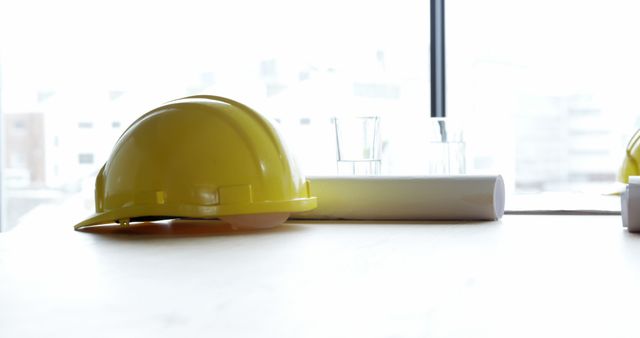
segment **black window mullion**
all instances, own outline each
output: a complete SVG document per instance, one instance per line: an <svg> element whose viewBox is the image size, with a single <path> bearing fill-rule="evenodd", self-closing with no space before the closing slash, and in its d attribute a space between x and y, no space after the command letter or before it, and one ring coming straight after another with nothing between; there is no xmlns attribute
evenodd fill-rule
<svg viewBox="0 0 640 338"><path fill-rule="evenodd" d="M431 72L430 76L431 98L431 117L446 117L445 74L445 29L444 0L431 0L430 7L430 68Z"/></svg>

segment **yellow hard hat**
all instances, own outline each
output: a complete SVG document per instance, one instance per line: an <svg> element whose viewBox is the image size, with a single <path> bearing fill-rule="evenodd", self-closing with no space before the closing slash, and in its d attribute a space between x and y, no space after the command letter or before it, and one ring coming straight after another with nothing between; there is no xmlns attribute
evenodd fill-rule
<svg viewBox="0 0 640 338"><path fill-rule="evenodd" d="M237 227L270 227L284 222L290 213L314 209L317 204L316 198L310 196L309 183L301 174L293 159L287 152L275 129L264 117L241 103L225 98L213 96L192 96L169 102L141 116L119 138L110 157L97 175L95 193L95 215L78 224L74 228L117 222L127 226L130 222L171 218L219 218Z"/></svg>
<svg viewBox="0 0 640 338"><path fill-rule="evenodd" d="M640 169L639 165L640 161L640 130L638 130L632 137L627 146L626 151L625 158L622 165L619 170L618 175L618 180L624 183L628 183L629 176L636 176L640 175Z"/></svg>

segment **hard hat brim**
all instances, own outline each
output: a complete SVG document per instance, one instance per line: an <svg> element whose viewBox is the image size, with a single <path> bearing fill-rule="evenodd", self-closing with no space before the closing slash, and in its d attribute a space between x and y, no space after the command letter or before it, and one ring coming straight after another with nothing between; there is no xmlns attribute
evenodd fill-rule
<svg viewBox="0 0 640 338"><path fill-rule="evenodd" d="M284 210L293 213L308 211L317 207L317 197L310 197L288 201L284 201L253 203L248 206L244 204L230 205L214 205L210 206L188 205L182 205L173 207L166 205L151 205L133 206L96 213L85 220L75 225L73 229L77 230L91 226L109 224L115 223L121 220L129 220L139 218L188 218L211 219L219 218L221 216L273 213L280 213Z"/></svg>

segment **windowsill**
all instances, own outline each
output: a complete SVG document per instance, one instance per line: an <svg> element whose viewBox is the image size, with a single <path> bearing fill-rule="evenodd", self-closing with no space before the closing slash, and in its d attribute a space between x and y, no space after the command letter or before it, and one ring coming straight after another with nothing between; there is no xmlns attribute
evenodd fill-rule
<svg viewBox="0 0 640 338"><path fill-rule="evenodd" d="M607 194L596 191L590 192L549 192L521 194L522 193L506 195L505 214L536 215L619 215L621 207L619 195ZM42 204L35 208L28 214L22 217L16 228L23 225L47 223L52 219L65 219L70 222L64 226L70 226L85 218L92 213L93 200L81 194L77 194L58 202ZM613 191L612 187L609 192Z"/></svg>
<svg viewBox="0 0 640 338"><path fill-rule="evenodd" d="M544 192L546 193L522 194L515 194L507 196L505 214L529 214L533 215L537 214L556 215L619 215L621 210L620 196L616 195L608 195L592 193Z"/></svg>

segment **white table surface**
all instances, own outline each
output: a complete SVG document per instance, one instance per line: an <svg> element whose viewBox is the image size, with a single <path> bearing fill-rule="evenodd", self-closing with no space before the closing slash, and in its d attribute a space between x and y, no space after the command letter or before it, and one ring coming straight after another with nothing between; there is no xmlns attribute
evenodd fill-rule
<svg viewBox="0 0 640 338"><path fill-rule="evenodd" d="M127 234L110 228L91 233L73 231L71 225L33 224L0 235L0 337L418 337L640 337L640 237L622 230L620 216L546 216L506 215L501 221L477 223L327 223L293 222L270 231L234 232L221 225L213 226L197 222L149 225L129 229Z"/></svg>

